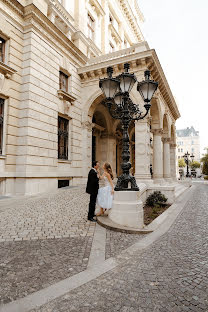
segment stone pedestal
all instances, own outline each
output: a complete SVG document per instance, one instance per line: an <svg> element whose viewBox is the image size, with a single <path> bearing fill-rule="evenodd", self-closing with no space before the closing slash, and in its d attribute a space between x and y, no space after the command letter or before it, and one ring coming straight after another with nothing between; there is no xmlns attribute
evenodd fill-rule
<svg viewBox="0 0 208 312"><path fill-rule="evenodd" d="M109 212L109 219L118 224L128 227L136 228L141 229L144 227L143 218L143 206L142 202L139 198L139 192L133 191L116 191L114 194L114 198L113 205L112 209Z"/></svg>

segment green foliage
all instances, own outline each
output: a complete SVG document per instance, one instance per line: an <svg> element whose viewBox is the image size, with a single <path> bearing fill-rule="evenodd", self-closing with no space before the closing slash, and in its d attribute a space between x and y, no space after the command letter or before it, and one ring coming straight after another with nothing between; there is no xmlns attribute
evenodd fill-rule
<svg viewBox="0 0 208 312"><path fill-rule="evenodd" d="M150 206L157 208L162 204L166 203L167 199L160 191L155 191L155 192L149 195L146 201L146 203L149 207Z"/></svg>
<svg viewBox="0 0 208 312"><path fill-rule="evenodd" d="M181 168L186 166L185 162L183 158L179 158L181 159L178 159L178 166Z"/></svg>
<svg viewBox="0 0 208 312"><path fill-rule="evenodd" d="M190 163L191 168L193 169L200 168L200 163L196 161L194 161Z"/></svg>
<svg viewBox="0 0 208 312"><path fill-rule="evenodd" d="M203 156L201 160L203 163L202 173L206 175L208 175L208 154L207 154Z"/></svg>
<svg viewBox="0 0 208 312"><path fill-rule="evenodd" d="M203 177L205 178L203 179L208 180L208 175Z"/></svg>

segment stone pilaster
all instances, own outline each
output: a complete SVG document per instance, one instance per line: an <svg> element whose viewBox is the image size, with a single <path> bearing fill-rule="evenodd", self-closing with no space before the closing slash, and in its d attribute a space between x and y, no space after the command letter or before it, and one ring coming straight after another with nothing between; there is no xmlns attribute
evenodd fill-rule
<svg viewBox="0 0 208 312"><path fill-rule="evenodd" d="M163 177L166 179L170 179L171 177L170 159L170 139L166 138L164 138L163 141Z"/></svg>
<svg viewBox="0 0 208 312"><path fill-rule="evenodd" d="M153 177L155 182L160 182L163 178L163 150L162 133L162 129L154 129L156 130L152 130L153 134Z"/></svg>
<svg viewBox="0 0 208 312"><path fill-rule="evenodd" d="M83 177L86 178L88 174L88 172L91 166L92 158L91 151L92 153L92 123L91 123L88 121L82 123L82 145L82 153L83 159L82 157L83 165Z"/></svg>
<svg viewBox="0 0 208 312"><path fill-rule="evenodd" d="M176 144L170 144L170 165L171 173L171 177L175 182L177 178L176 171Z"/></svg>
<svg viewBox="0 0 208 312"><path fill-rule="evenodd" d="M146 180L151 180L150 167L150 130L149 123L147 119L143 120L135 121L135 177L136 179L141 181Z"/></svg>

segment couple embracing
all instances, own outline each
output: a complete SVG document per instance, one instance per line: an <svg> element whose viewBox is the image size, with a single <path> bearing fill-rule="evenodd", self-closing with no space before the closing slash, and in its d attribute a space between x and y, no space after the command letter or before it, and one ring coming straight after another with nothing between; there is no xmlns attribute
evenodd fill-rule
<svg viewBox="0 0 208 312"><path fill-rule="evenodd" d="M112 171L111 166L109 163L105 162L103 166L104 173L101 176L100 171L100 165L98 161L93 161L92 168L89 172L86 190L87 193L90 194L90 198L88 216L88 220L95 222L94 218L95 214L95 210L96 202L100 208L100 212L96 215L98 216L103 215L105 210L107 210L111 208L112 207L113 195L114 194L113 175ZM100 180L103 179L104 181L105 186L100 188L99 187L99 180Z"/></svg>

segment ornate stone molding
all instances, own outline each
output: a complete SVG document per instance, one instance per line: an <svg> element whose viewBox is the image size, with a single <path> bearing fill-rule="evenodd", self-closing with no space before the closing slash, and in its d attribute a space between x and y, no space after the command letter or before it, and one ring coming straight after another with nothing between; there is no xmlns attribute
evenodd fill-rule
<svg viewBox="0 0 208 312"><path fill-rule="evenodd" d="M12 68L4 63L0 62L0 73L1 73L6 77L4 78L10 79L13 74L17 72L17 71Z"/></svg>
<svg viewBox="0 0 208 312"><path fill-rule="evenodd" d="M111 33L111 36L116 39L114 40L118 43L122 43L122 40L119 34L113 25L110 23L109 25L109 29Z"/></svg>
<svg viewBox="0 0 208 312"><path fill-rule="evenodd" d="M154 135L162 136L163 134L163 129L152 129L151 131L153 134Z"/></svg>
<svg viewBox="0 0 208 312"><path fill-rule="evenodd" d="M171 139L169 138L162 138L162 140L164 144L172 142L171 141Z"/></svg>
<svg viewBox="0 0 208 312"><path fill-rule="evenodd" d="M134 14L134 13L131 8L128 1L124 0L120 0L120 4L124 13L126 16L135 34L135 35L139 42L140 41L144 40L142 33L138 30L140 29L138 26L137 20ZM141 18L141 14L140 13L139 18ZM138 13L138 10L137 11Z"/></svg>
<svg viewBox="0 0 208 312"><path fill-rule="evenodd" d="M22 17L24 14L24 9L23 7L18 1L14 0L1 0L5 3L11 7L16 13Z"/></svg>
<svg viewBox="0 0 208 312"><path fill-rule="evenodd" d="M34 28L44 36L51 42L56 46L58 46L64 53L70 59L76 64L79 66L86 63L87 59L87 57L76 47L72 41L68 39L64 33L62 32L42 13L32 4L25 7L25 30L29 29Z"/></svg>
<svg viewBox="0 0 208 312"><path fill-rule="evenodd" d="M89 3L92 4L90 5L95 7L95 11L96 11L98 15L104 16L105 14L105 13L102 7L98 1L99 0L89 0Z"/></svg>
<svg viewBox="0 0 208 312"><path fill-rule="evenodd" d="M70 102L71 103L75 101L76 99L75 97L68 93L62 90L59 90L57 91L59 99L61 100L65 100Z"/></svg>

